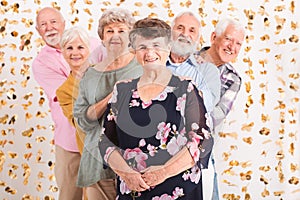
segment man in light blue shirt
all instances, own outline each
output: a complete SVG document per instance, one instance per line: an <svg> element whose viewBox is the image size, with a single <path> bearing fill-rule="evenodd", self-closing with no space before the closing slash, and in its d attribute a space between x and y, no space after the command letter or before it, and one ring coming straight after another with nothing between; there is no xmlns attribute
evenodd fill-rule
<svg viewBox="0 0 300 200"><path fill-rule="evenodd" d="M212 63L206 62L199 63L196 59L194 54L200 38L200 22L195 15L191 12L184 12L175 17L171 25L172 29L172 37L173 43L170 56L167 62L167 67L172 70L173 73L180 76L187 77L194 81L198 89L202 94L207 112L209 114L208 121L209 121L211 130L215 129L212 121L211 114L220 99L221 92L221 88L220 73L216 66ZM202 162L207 164L202 166L207 169L209 160Z"/></svg>
<svg viewBox="0 0 300 200"><path fill-rule="evenodd" d="M220 98L221 85L220 78L220 74L216 67L211 63L207 62L203 63L199 63L196 59L194 55L200 36L200 22L192 12L183 12L175 18L171 25L172 29L172 36L173 44L170 56L167 62L167 67L172 70L173 73L179 76L188 77L194 81L198 89L202 94L208 115L210 113L218 102Z"/></svg>

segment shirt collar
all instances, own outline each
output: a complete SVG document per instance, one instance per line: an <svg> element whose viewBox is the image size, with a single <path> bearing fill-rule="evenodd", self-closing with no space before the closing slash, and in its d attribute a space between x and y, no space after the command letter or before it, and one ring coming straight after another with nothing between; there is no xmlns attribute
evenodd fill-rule
<svg viewBox="0 0 300 200"><path fill-rule="evenodd" d="M57 49L50 46L46 44L44 48L48 51L53 52L62 53L61 49Z"/></svg>
<svg viewBox="0 0 300 200"><path fill-rule="evenodd" d="M175 63L171 61L170 56L167 61L167 66L171 65L174 66L178 67L179 66L183 64L188 63L190 65L194 66L198 65L197 59L196 61L194 54L193 56L193 54L189 56L184 62L180 63Z"/></svg>

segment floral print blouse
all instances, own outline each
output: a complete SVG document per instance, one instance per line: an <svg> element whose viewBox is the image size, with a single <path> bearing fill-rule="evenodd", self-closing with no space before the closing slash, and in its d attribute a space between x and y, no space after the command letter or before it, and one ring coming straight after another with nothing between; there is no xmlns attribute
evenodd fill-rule
<svg viewBox="0 0 300 200"><path fill-rule="evenodd" d="M178 174L166 180L162 183L148 190L139 193L132 191L127 188L126 184L119 176L117 179L117 199L151 199L155 200L170 199L202 199L202 189L201 168L207 168L209 158L213 144L213 140L210 134L209 129L207 124L206 113L202 98L200 97L196 88L190 81L182 80L178 77L173 75L168 84L160 94L156 97L147 102L142 101L138 94L137 85L138 79L119 83L115 86L112 97L107 108L105 115L103 132L100 137L99 145L100 151L105 163L107 164L107 160L112 151L118 150L126 162L130 166L135 170L140 171L152 165L162 165L184 147L188 148L190 153L196 164L191 168Z"/></svg>

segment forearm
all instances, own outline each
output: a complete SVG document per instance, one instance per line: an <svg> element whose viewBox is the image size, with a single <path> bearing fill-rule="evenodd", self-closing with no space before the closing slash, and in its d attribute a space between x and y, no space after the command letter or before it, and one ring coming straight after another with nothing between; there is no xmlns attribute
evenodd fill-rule
<svg viewBox="0 0 300 200"><path fill-rule="evenodd" d="M109 156L107 162L112 170L119 176L122 178L130 173L134 172L133 171L133 169L128 165L119 152L115 149Z"/></svg>
<svg viewBox="0 0 300 200"><path fill-rule="evenodd" d="M86 114L88 119L92 121L98 120L104 113L106 109L108 102L108 101L111 97L112 93L111 93L105 97L105 98L98 102L90 106L89 107Z"/></svg>
<svg viewBox="0 0 300 200"><path fill-rule="evenodd" d="M180 173L194 166L195 164L195 163L187 147L184 147L175 155L165 163L163 168L169 179L169 177L171 177L175 176Z"/></svg>

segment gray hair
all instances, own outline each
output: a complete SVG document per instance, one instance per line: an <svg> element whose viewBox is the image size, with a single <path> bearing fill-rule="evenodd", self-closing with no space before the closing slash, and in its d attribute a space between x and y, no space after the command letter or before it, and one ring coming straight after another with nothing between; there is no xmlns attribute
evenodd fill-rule
<svg viewBox="0 0 300 200"><path fill-rule="evenodd" d="M187 15L191 16L195 18L199 25L199 30L198 39L200 38L201 34L200 30L201 26L201 24L200 20L193 12L189 11L184 11L180 13L173 19L173 21L171 23L171 28L173 31L173 28L177 19L185 15Z"/></svg>
<svg viewBox="0 0 300 200"><path fill-rule="evenodd" d="M220 20L219 21L216 26L215 31L216 35L219 36L223 33L225 32L226 28L230 25L232 25L233 26L235 30L242 31L245 36L245 30L242 24L238 21L234 19L229 17L225 17Z"/></svg>
<svg viewBox="0 0 300 200"><path fill-rule="evenodd" d="M63 49L67 43L79 37L82 41L88 48L90 51L90 38L88 34L83 28L76 26L74 26L64 31L64 34L63 32L62 37L60 43L60 47Z"/></svg>
<svg viewBox="0 0 300 200"><path fill-rule="evenodd" d="M106 10L102 15L99 20L98 30L98 34L101 40L102 38L103 40L103 35L104 27L109 24L117 22L122 23L123 23L128 26L129 29L131 29L136 21L132 15L128 10L120 8L111 8L113 9Z"/></svg>

